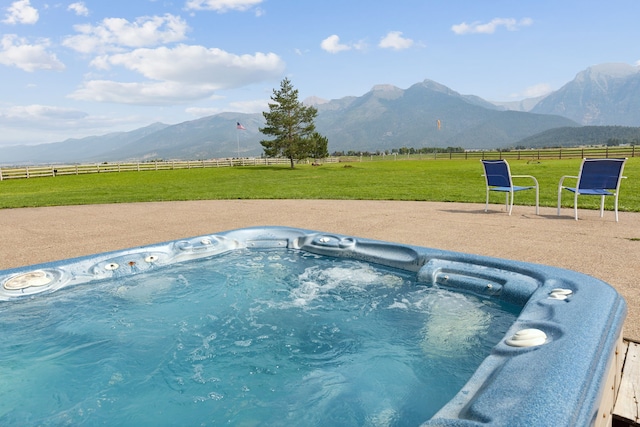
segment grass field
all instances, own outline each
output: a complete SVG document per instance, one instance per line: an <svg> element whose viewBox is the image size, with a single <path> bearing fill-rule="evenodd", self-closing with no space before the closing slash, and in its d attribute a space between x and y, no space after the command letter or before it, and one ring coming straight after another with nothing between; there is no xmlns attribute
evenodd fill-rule
<svg viewBox="0 0 640 427"><path fill-rule="evenodd" d="M478 160L391 160L376 162L359 162L327 164L321 166L299 165L293 170L285 166L256 166L92 174L9 180L0 181L0 208L159 201L218 199L348 199L436 201L484 203L485 189L482 166ZM509 161L513 175L534 175L540 183L540 206L557 206L557 184L563 175L578 175L580 159L566 160L545 160L538 163L513 160ZM619 205L620 211L640 211L640 158L630 158L625 167L625 178L621 186ZM530 205L534 204L534 193L530 192L517 193L515 204ZM582 196L580 200L580 208L598 208L599 198ZM492 194L491 203L505 203L503 194ZM572 199L570 193L563 194L563 206L569 206ZM612 208L612 200L607 200L606 208Z"/></svg>

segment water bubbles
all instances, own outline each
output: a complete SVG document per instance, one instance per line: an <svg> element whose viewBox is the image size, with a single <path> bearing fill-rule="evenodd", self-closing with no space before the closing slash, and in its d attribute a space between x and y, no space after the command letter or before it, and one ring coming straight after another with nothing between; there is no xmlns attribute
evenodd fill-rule
<svg viewBox="0 0 640 427"><path fill-rule="evenodd" d="M221 400L225 397L223 395L216 392L211 392L208 394L208 398L211 400L218 401L216 400Z"/></svg>

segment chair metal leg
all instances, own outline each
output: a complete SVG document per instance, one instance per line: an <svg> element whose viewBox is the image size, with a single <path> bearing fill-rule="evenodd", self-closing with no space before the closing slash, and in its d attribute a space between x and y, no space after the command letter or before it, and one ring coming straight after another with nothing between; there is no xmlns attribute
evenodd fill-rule
<svg viewBox="0 0 640 427"><path fill-rule="evenodd" d="M558 195L557 212L557 216L560 216L561 212L561 204L562 190L562 186L560 185L558 189Z"/></svg>
<svg viewBox="0 0 640 427"><path fill-rule="evenodd" d="M576 190L574 198L574 207L575 219L577 222L578 218L578 193Z"/></svg>
<svg viewBox="0 0 640 427"><path fill-rule="evenodd" d="M617 223L618 221L618 197L617 192L614 197L614 203L615 219Z"/></svg>
<svg viewBox="0 0 640 427"><path fill-rule="evenodd" d="M483 211L487 212L488 210L489 199L489 195L490 191L488 187L487 186L486 195L486 199L485 210Z"/></svg>
<svg viewBox="0 0 640 427"><path fill-rule="evenodd" d="M602 218L604 214L604 211L605 197L603 194L601 197L601 198L600 217Z"/></svg>

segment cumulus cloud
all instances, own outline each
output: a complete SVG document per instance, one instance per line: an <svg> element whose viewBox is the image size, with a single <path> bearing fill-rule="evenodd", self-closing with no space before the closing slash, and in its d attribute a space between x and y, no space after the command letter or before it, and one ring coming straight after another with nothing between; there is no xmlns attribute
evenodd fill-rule
<svg viewBox="0 0 640 427"><path fill-rule="evenodd" d="M262 53L239 55L233 54L217 48L207 48L202 46L181 44L173 48L161 47L154 49L145 48L101 58L101 63L124 67L137 72L150 79L157 80L168 80L194 84L212 83L219 88L234 88L262 80L266 74L269 78L280 75L284 68L284 64L280 57L272 53Z"/></svg>
<svg viewBox="0 0 640 427"><path fill-rule="evenodd" d="M187 10L211 10L223 13L234 10L237 11L245 11L261 3L264 0L188 0L185 6ZM263 11L258 11L259 15L261 15Z"/></svg>
<svg viewBox="0 0 640 427"><path fill-rule="evenodd" d="M6 9L7 11L5 18L2 22L8 24L35 24L39 18L38 10L30 5L30 0L16 0Z"/></svg>
<svg viewBox="0 0 640 427"><path fill-rule="evenodd" d="M124 48L137 48L181 41L185 39L189 28L187 24L182 18L169 14L162 16L147 16L138 18L133 22L120 18L106 18L100 24L95 26L89 24L77 25L73 28L80 34L68 37L63 40L63 45L79 52L86 53L120 51Z"/></svg>
<svg viewBox="0 0 640 427"><path fill-rule="evenodd" d="M321 43L321 48L326 51L330 53L337 53L343 51L350 50L351 46L345 44L341 44L339 36L335 35L331 35L325 39Z"/></svg>
<svg viewBox="0 0 640 427"><path fill-rule="evenodd" d="M235 55L216 48L208 48L201 46L179 45L174 48L162 47L152 49L144 48L125 53L96 58L91 64L98 68L107 69L115 66L119 66L138 73L149 80L145 82L119 82L104 80L96 80L88 81L70 96L75 99L132 104L162 105L205 98L212 95L216 90L235 88L254 83L279 77L284 70L284 63L279 56L272 53L257 53L253 55Z"/></svg>
<svg viewBox="0 0 640 427"><path fill-rule="evenodd" d="M529 18L524 18L520 20L517 20L513 18L495 18L487 23L475 22L468 24L465 22L452 26L451 29L454 33L459 35L470 34L493 34L499 27L503 27L510 31L515 31L523 27L532 25L533 20Z"/></svg>
<svg viewBox="0 0 640 427"><path fill-rule="evenodd" d="M387 48L397 50L401 50L409 48L415 43L412 39L402 37L403 32L397 31L391 31L385 36L380 40L379 47L382 48Z"/></svg>
<svg viewBox="0 0 640 427"><path fill-rule="evenodd" d="M104 80L92 80L85 83L68 97L78 100L115 103L135 105L167 105L201 99L213 93L215 86L211 85L188 85L175 82L120 82Z"/></svg>
<svg viewBox="0 0 640 427"><path fill-rule="evenodd" d="M72 11L77 15L80 16L87 16L89 15L89 11L84 2L75 2L77 3L73 3L68 6L67 10Z"/></svg>
<svg viewBox="0 0 640 427"><path fill-rule="evenodd" d="M38 70L62 70L66 68L63 63L57 59L56 55L47 51L50 44L49 39L41 39L34 43L29 43L26 39L18 37L17 35L8 34L3 36L0 42L0 64L7 66L14 66L25 71L30 72Z"/></svg>

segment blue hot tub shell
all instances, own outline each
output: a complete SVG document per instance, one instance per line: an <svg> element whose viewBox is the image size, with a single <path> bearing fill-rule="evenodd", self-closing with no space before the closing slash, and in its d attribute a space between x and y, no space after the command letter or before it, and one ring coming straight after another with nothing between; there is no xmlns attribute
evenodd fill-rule
<svg viewBox="0 0 640 427"><path fill-rule="evenodd" d="M256 227L236 230L62 261L0 271L0 300L8 301L54 291L63 287L89 283L117 276L138 274L172 264L216 255L243 248L295 249L322 255L354 259L388 266L415 273L418 282L502 300L522 306L521 314L466 384L425 426L581 426L610 424L610 412L614 399L617 368L616 347L620 343L626 310L626 302L611 286L590 276L553 267L440 250L285 227Z"/></svg>

